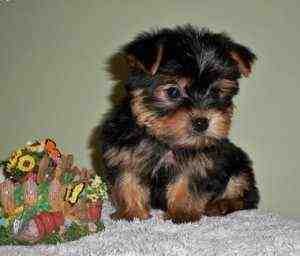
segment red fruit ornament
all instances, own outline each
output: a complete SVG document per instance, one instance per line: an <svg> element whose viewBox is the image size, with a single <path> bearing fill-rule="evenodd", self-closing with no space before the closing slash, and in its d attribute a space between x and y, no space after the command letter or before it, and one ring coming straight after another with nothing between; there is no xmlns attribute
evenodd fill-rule
<svg viewBox="0 0 300 256"><path fill-rule="evenodd" d="M38 214L22 227L16 236L16 240L17 239L21 241L25 241L30 243L34 243L45 237L47 235L59 230L60 226L64 225L64 217L62 213L63 212L44 212Z"/></svg>
<svg viewBox="0 0 300 256"><path fill-rule="evenodd" d="M95 201L97 202L91 202L87 204L87 220L93 222L94 222L98 221L101 217L102 204L100 200Z"/></svg>

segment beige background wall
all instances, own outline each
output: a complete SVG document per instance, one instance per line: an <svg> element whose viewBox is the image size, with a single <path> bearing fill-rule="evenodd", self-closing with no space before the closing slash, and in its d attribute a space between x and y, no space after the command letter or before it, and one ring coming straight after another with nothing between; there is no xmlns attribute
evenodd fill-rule
<svg viewBox="0 0 300 256"><path fill-rule="evenodd" d="M262 196L261 208L286 215L300 216L300 204L299 133L300 129L299 102L300 92L299 88L300 74L299 70L300 20L299 16L300 4L299 0L277 1L259 0L245 1L233 0L219 1L211 0L169 1L157 0L147 1L141 0L131 1L67 0L0 0L0 158L5 157L10 150L25 143L28 139L52 136L57 140L63 150L75 153L76 160L83 165L89 165L87 142L90 132L110 105L108 98L113 83L104 69L106 60L122 44L130 39L139 31L155 26L166 26L188 22L202 26L208 26L216 31L226 30L237 40L253 47L259 57L251 79L241 81L241 92L235 102L238 106L231 137L250 154L253 159Z"/></svg>

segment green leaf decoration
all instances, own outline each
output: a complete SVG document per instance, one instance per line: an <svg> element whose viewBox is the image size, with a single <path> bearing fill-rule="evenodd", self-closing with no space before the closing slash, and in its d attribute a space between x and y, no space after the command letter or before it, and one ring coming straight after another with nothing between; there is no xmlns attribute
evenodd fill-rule
<svg viewBox="0 0 300 256"><path fill-rule="evenodd" d="M50 211L51 207L49 202L44 200L40 200L42 201L38 201L37 206L37 211L40 212L46 211L46 212Z"/></svg>
<svg viewBox="0 0 300 256"><path fill-rule="evenodd" d="M49 190L49 183L45 181L41 182L38 186L38 192L39 198L44 198L42 199L48 198Z"/></svg>
<svg viewBox="0 0 300 256"><path fill-rule="evenodd" d="M0 246L5 245L17 245L18 243L15 239L14 240L10 233L10 227L8 227L0 226Z"/></svg>
<svg viewBox="0 0 300 256"><path fill-rule="evenodd" d="M48 211L51 209L48 196L49 196L49 183L45 181L43 182L41 182L38 186L38 200L36 204L37 212Z"/></svg>
<svg viewBox="0 0 300 256"><path fill-rule="evenodd" d="M25 223L26 222L28 221L36 215L38 211L36 207L34 206L30 208L26 208L21 215L20 220L21 218L21 221Z"/></svg>
<svg viewBox="0 0 300 256"><path fill-rule="evenodd" d="M35 158L36 162L38 162L43 158L46 153L44 152L33 152L33 157Z"/></svg>
<svg viewBox="0 0 300 256"><path fill-rule="evenodd" d="M63 173L62 179L62 183L65 185L67 185L71 183L74 179L75 175L69 172L64 172L66 173Z"/></svg>
<svg viewBox="0 0 300 256"><path fill-rule="evenodd" d="M64 234L64 237L65 241L71 241L79 239L81 237L85 236L89 234L88 228L85 226L80 225L74 222L70 225L70 226L66 231Z"/></svg>
<svg viewBox="0 0 300 256"><path fill-rule="evenodd" d="M14 194L14 198L17 206L19 206L23 204L24 200L24 189L22 185L18 185L15 189Z"/></svg>

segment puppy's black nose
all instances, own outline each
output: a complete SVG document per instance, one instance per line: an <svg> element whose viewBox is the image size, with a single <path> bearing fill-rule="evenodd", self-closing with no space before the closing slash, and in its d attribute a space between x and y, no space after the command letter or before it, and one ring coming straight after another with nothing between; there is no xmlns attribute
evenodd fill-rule
<svg viewBox="0 0 300 256"><path fill-rule="evenodd" d="M209 126L209 120L206 118L198 118L194 120L193 121L193 127L195 131L200 132L204 132Z"/></svg>

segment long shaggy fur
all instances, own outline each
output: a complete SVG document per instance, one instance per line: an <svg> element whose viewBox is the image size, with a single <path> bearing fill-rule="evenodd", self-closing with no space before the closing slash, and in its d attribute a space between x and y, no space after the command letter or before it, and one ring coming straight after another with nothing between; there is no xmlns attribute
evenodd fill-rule
<svg viewBox="0 0 300 256"><path fill-rule="evenodd" d="M166 217L177 223L199 220L202 215L222 215L238 210L256 208L260 199L250 159L244 151L229 141L228 137L234 108L232 100L239 90L239 78L250 75L252 65L256 57L250 49L235 42L225 34L212 32L207 29L202 29L189 25L172 28L168 28L142 33L121 50L128 62L130 72L125 84L126 96L106 117L97 130L98 136L94 151L102 155L106 169L101 173L107 181L110 189L111 198L117 210L112 217L131 220L135 218L145 219L149 217L150 207L159 208L166 211Z"/></svg>

